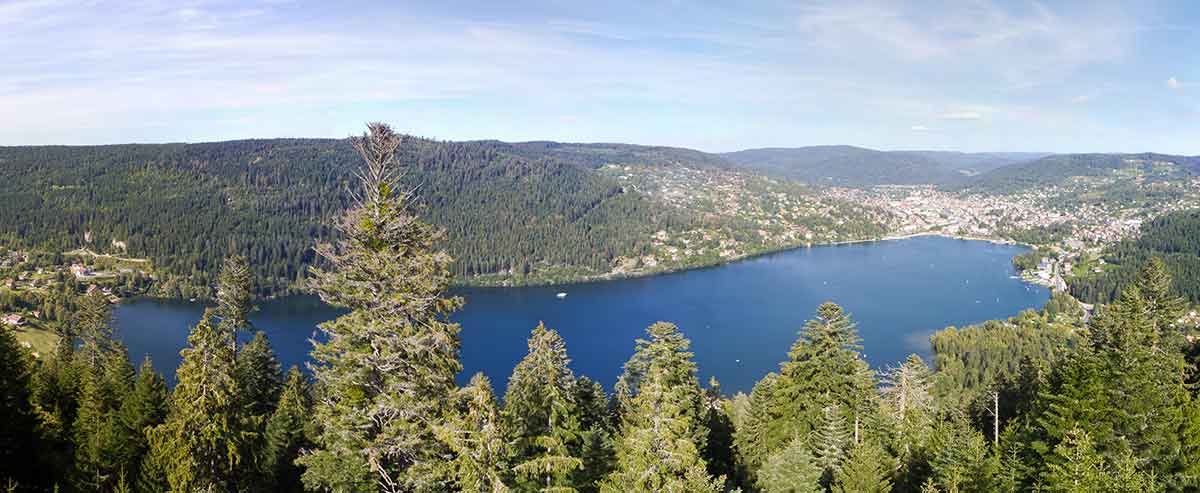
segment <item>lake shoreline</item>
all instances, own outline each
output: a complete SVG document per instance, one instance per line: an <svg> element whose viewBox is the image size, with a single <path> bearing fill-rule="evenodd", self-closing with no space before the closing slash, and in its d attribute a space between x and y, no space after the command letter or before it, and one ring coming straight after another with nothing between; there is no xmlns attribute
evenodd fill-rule
<svg viewBox="0 0 1200 493"><path fill-rule="evenodd" d="M627 274L603 274L559 281L509 283L511 282L489 283L455 282L450 286L464 288L504 288L564 286L621 280L651 278L657 276L714 268L775 254L807 248L830 247L913 239L923 237L939 237L964 241L982 241L998 245L1009 245L1035 249L1035 245L1000 238L951 234L937 231L925 231L923 232L835 242L800 244L767 249L762 251L716 261L669 269Z"/></svg>
<svg viewBox="0 0 1200 493"><path fill-rule="evenodd" d="M457 280L451 283L450 288L485 288L492 289L566 286L635 279L642 279L685 272L709 269L734 264L740 262L800 249L843 246L881 242L896 241L926 237L939 237L964 241L982 241L999 245L1013 245L1034 249L1033 245L1000 238L950 234L936 231L926 231L914 233L834 242L798 244L766 249L761 251L735 257L668 269L624 274L603 274L551 281L513 282L472 282L468 280ZM148 293L139 296L123 299L122 303L130 299L143 298L171 301L181 301L211 303L211 299L192 299L157 296ZM301 289L289 289L279 293L260 298L261 302L291 296L313 294Z"/></svg>
<svg viewBox="0 0 1200 493"><path fill-rule="evenodd" d="M791 249L766 258L673 274L557 287L482 288L456 287L447 294L465 297L467 306L450 317L461 326L462 382L480 370L497 382L504 382L527 349L528 332L540 323L557 330L566 342L574 371L612 386L646 327L657 321L675 322L691 341L702 379L717 377L727 391L750 391L757 380L777 368L800 329L822 302L833 301L852 314L864 341L863 354L874 369L897 364L910 354L929 355L928 334L948 326L963 326L993 319L1005 319L1025 309L1041 307L1049 296L1047 289L1015 279L1011 259L1025 248L920 234L925 237L837 248ZM203 314L206 303L133 297L115 308L114 330L136 362L151 354L156 369L167 376L174 373L191 329ZM322 337L316 326L344 314L344 310L326 305L310 294L260 302L250 318L256 328L265 332L283 367L308 364L314 338ZM928 306L929 310L913 311L911 306Z"/></svg>

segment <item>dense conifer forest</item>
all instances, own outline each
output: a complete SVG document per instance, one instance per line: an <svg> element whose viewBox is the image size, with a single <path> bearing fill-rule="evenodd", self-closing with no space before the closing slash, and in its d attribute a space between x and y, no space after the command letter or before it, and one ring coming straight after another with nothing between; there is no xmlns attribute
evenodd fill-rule
<svg viewBox="0 0 1200 493"><path fill-rule="evenodd" d="M374 492L512 491L579 492L1128 492L1193 491L1200 486L1200 403L1196 347L1177 323L1186 308L1162 262L1151 258L1114 301L1089 317L1070 297L1055 296L1043 311L934 335L932 366L914 354L896 368L871 369L864 359L853 317L833 302L818 306L775 371L762 377L750 394L724 395L718 382L699 383L685 330L664 321L649 325L612 389L571 371L571 351L552 327L531 327L527 356L514 368L502 398L482 374L459 387L459 327L446 319L464 300L446 296L455 264L442 247L447 233L416 216L414 190L400 185L401 139L383 124L371 124L369 133L353 141L365 159L352 205L327 226L339 235L317 243L317 261L306 286L348 313L321 325L324 341L314 344L311 367L284 372L262 334L240 345L236 335L254 330L247 321L256 275L252 260L234 254L216 265L217 303L193 327L172 389L147 361L135 368L112 332L110 304L96 293L76 300L55 353L34 359L7 330L0 330L0 482L10 491L230 492L301 491Z"/></svg>
<svg viewBox="0 0 1200 493"><path fill-rule="evenodd" d="M1145 223L1136 237L1124 240L1108 248L1101 257L1107 262L1101 273L1085 273L1069 280L1069 287L1073 295L1087 302L1107 302L1117 298L1123 290L1135 280L1138 272L1153 258L1160 258L1173 279L1172 292L1185 298L1193 304L1200 303L1200 211L1182 211L1163 216Z"/></svg>
<svg viewBox="0 0 1200 493"><path fill-rule="evenodd" d="M331 238L330 220L347 207L358 157L345 140L273 139L196 144L18 147L0 148L0 193L6 200L0 211L4 245L57 252L83 247L96 251L152 258L162 278L155 288L158 295L183 298L208 297L221 259L236 251L247 256L256 272L256 293L275 294L287 291L316 260L311 241ZM700 152L651 147L594 145L508 144L492 141L455 143L409 138L402 157L410 164L398 183L419 193L418 215L450 232L445 248L456 259L451 271L460 276L504 272L522 276L544 266L558 266L605 273L616 256L643 253L655 231L692 225L703 219L660 208L593 170L599 164L631 159L658 165L716 166Z"/></svg>

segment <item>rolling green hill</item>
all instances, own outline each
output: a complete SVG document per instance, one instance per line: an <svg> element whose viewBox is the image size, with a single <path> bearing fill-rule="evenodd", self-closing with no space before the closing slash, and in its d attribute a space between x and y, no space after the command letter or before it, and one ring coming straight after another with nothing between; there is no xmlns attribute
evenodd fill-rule
<svg viewBox="0 0 1200 493"><path fill-rule="evenodd" d="M1046 156L1033 161L999 168L977 176L964 184L964 188L979 191L1004 193L1022 190L1033 187L1059 185L1078 177L1100 179L1114 177L1136 177L1144 181L1173 180L1200 174L1200 157L1179 156L1151 153L1135 154L1067 154Z"/></svg>
<svg viewBox="0 0 1200 493"><path fill-rule="evenodd" d="M881 151L851 146L812 146L796 148L765 148L726 153L721 156L740 166L776 176L793 179L812 184L859 188L880 185L914 185L927 184L942 185L962 183L970 177L988 171L1043 156L1045 154L1023 153L968 153L937 151Z"/></svg>

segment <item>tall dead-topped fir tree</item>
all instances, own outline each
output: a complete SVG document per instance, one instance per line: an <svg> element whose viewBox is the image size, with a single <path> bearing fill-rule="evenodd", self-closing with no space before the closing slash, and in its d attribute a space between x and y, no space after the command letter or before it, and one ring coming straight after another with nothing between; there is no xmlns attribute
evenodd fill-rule
<svg viewBox="0 0 1200 493"><path fill-rule="evenodd" d="M359 187L354 196L355 205L335 224L342 238L335 244L321 244L315 249L329 267L312 269L311 287L329 304L350 309L347 314L320 326L328 342L314 343L312 372L321 391L314 415L323 428L317 438L317 448L300 459L307 469L303 479L308 488L341 491L427 491L444 489L448 473L448 448L436 439L434 428L444 420L455 384L454 377L460 371L458 327L446 318L463 304L461 299L443 296L451 280L450 256L433 248L444 233L418 219L412 211L412 192L399 189L398 178L401 170L395 156L404 139L383 123L370 123L366 134L351 141L366 164L358 173Z"/></svg>

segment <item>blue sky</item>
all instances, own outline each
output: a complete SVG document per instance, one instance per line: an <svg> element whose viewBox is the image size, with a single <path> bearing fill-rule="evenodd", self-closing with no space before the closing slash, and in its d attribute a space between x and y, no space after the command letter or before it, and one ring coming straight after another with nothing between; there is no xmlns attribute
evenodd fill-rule
<svg viewBox="0 0 1200 493"><path fill-rule="evenodd" d="M0 0L0 145L204 141L259 137L341 137L360 132L364 121L381 119L406 132L442 139L547 140L675 145L715 152L767 146L849 144L886 149L946 149L970 151L1146 151L1200 155L1200 2L852 1L750 2L715 1L551 2L248 2Z"/></svg>

